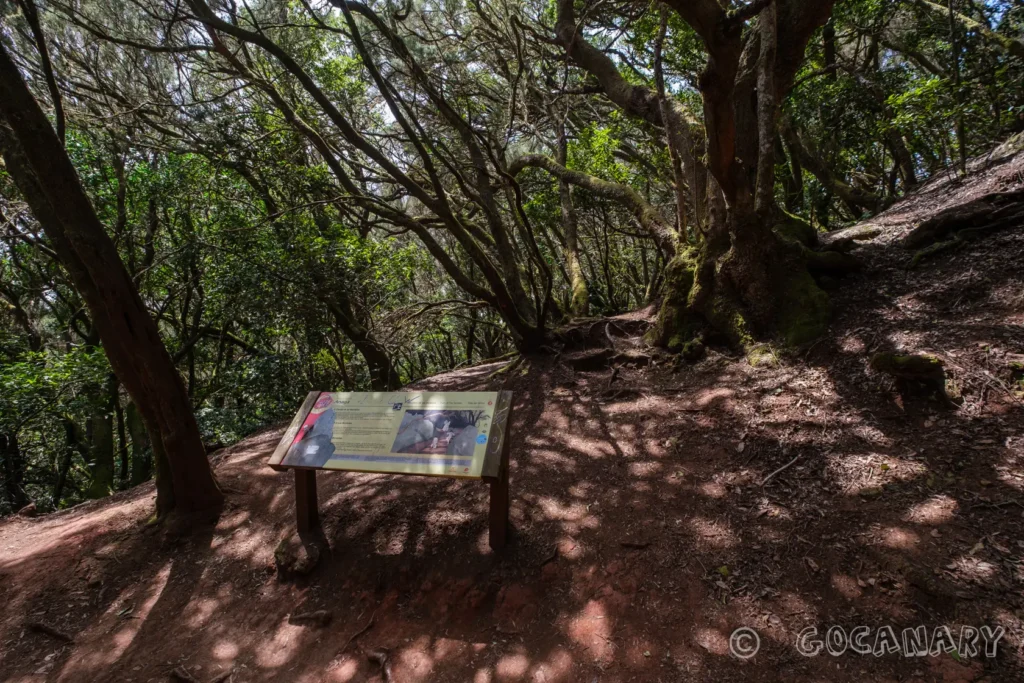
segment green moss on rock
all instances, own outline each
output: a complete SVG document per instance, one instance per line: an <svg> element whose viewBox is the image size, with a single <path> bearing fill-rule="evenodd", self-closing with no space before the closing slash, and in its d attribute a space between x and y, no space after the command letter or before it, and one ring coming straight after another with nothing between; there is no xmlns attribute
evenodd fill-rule
<svg viewBox="0 0 1024 683"><path fill-rule="evenodd" d="M919 354L907 355L892 353L879 353L872 356L870 363L871 369L902 379L922 381L944 380L944 365L942 360L929 354Z"/></svg>
<svg viewBox="0 0 1024 683"><path fill-rule="evenodd" d="M814 226L808 221L798 216L783 211L783 216L774 226L775 233L781 238L797 242L809 248L817 245L818 241L818 232Z"/></svg>
<svg viewBox="0 0 1024 683"><path fill-rule="evenodd" d="M825 333L828 326L831 306L827 293L818 286L809 272L805 270L799 270L788 276L784 284L780 304L781 308L778 319L778 331L783 341L790 347L797 347L817 339Z"/></svg>
<svg viewBox="0 0 1024 683"><path fill-rule="evenodd" d="M703 343L698 339L694 339L683 344L680 354L683 359L688 362L693 363L697 362L703 358L706 353L706 349Z"/></svg>
<svg viewBox="0 0 1024 683"><path fill-rule="evenodd" d="M770 345L764 344L756 344L748 347L746 351L746 360L751 367L777 367L779 364L779 360L775 351Z"/></svg>

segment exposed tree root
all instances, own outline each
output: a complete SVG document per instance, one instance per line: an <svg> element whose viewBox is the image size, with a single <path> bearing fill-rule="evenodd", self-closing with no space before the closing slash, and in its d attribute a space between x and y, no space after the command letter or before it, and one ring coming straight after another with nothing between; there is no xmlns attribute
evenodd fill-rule
<svg viewBox="0 0 1024 683"><path fill-rule="evenodd" d="M820 237L819 243L822 248L832 251L847 253L857 246L859 242L869 241L882 234L881 228L870 225L860 225L836 231Z"/></svg>
<svg viewBox="0 0 1024 683"><path fill-rule="evenodd" d="M955 237L953 239L937 242L917 251L911 259L910 268L915 268L924 260L942 252L954 250L962 246L965 243Z"/></svg>
<svg viewBox="0 0 1024 683"><path fill-rule="evenodd" d="M289 624L308 624L320 627L325 627L330 624L333 619L333 613L326 610L317 610L312 612L289 615Z"/></svg>
<svg viewBox="0 0 1024 683"><path fill-rule="evenodd" d="M380 666L382 676L384 683L393 683L393 678L391 660L389 651L383 647L367 654L368 660Z"/></svg>
<svg viewBox="0 0 1024 683"><path fill-rule="evenodd" d="M990 194L971 202L946 209L924 221L903 238L902 245L909 249L921 249L935 243L949 241L950 235L955 240L960 242L981 237L992 231L1021 224L1024 220L1024 189L1007 192L1002 192Z"/></svg>
<svg viewBox="0 0 1024 683"><path fill-rule="evenodd" d="M563 361L577 372L590 372L603 370L617 364L639 366L645 366L651 363L651 356L635 350L629 350L618 352L611 348L606 348L598 350L580 353L566 356Z"/></svg>
<svg viewBox="0 0 1024 683"><path fill-rule="evenodd" d="M586 349L610 347L614 345L613 338L618 337L628 337L642 334L651 326L648 321L640 319L625 320L602 318L590 318L576 321L553 332L553 339L561 345L564 352Z"/></svg>

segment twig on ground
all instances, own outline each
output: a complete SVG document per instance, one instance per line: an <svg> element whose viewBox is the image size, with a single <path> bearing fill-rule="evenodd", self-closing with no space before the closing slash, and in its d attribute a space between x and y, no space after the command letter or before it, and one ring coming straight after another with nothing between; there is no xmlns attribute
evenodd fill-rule
<svg viewBox="0 0 1024 683"><path fill-rule="evenodd" d="M989 508L1001 508L1010 505L1016 505L1024 509L1024 503L1017 500L1008 500L992 503L980 503L971 506L970 510Z"/></svg>
<svg viewBox="0 0 1024 683"><path fill-rule="evenodd" d="M761 483L761 487L764 487L768 481L791 466L800 458L802 454L799 454L790 461L773 472L763 479Z"/></svg>
<svg viewBox="0 0 1024 683"><path fill-rule="evenodd" d="M542 567L558 558L559 552L557 546L554 546L552 550L551 554L541 561L538 566Z"/></svg>
<svg viewBox="0 0 1024 683"><path fill-rule="evenodd" d="M181 666L171 671L170 676L171 680L180 683L202 683L189 673L188 670Z"/></svg>
<svg viewBox="0 0 1024 683"><path fill-rule="evenodd" d="M375 610L365 626L353 634L346 642L338 652L340 653L345 651L352 642L365 633L372 627L375 621ZM386 660L386 653L385 658Z"/></svg>
<svg viewBox="0 0 1024 683"><path fill-rule="evenodd" d="M74 640L72 636L50 625L40 621L29 621L24 625L31 631L41 633L48 635L58 640L71 644Z"/></svg>
<svg viewBox="0 0 1024 683"><path fill-rule="evenodd" d="M649 542L634 542L624 541L619 543L622 548L642 550L647 548L652 544Z"/></svg>

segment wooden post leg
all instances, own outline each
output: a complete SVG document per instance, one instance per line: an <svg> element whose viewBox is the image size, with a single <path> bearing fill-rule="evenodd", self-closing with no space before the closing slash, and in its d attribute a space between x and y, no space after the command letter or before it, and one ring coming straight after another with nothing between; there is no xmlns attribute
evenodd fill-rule
<svg viewBox="0 0 1024 683"><path fill-rule="evenodd" d="M319 526L319 517L316 484L316 470L305 470L295 469L294 473L295 479L295 497L298 532L304 532L311 531Z"/></svg>
<svg viewBox="0 0 1024 683"><path fill-rule="evenodd" d="M504 548L507 542L509 509L509 483L507 470L503 470L500 477L496 480L491 481L490 486L489 545L493 551L498 552Z"/></svg>
<svg viewBox="0 0 1024 683"><path fill-rule="evenodd" d="M498 478L490 482L489 544L493 551L500 552L506 545L510 526L509 519L510 502L509 485L509 440L507 436L503 446Z"/></svg>

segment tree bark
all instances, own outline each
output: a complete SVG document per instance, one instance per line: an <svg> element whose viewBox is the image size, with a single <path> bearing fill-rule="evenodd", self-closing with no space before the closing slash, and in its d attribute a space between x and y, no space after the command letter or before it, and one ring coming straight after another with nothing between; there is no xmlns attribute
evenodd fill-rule
<svg viewBox="0 0 1024 683"><path fill-rule="evenodd" d="M130 486L136 486L149 480L153 475L153 454L151 441L138 409L134 403L129 403L125 411L125 422L132 443L130 465Z"/></svg>
<svg viewBox="0 0 1024 683"><path fill-rule="evenodd" d="M578 245L578 227L576 214L572 202L570 182L563 177L558 178L560 204L565 244L564 250L570 289L570 297L569 312L574 317L586 317L589 313L589 292L580 261ZM564 118L557 122L557 163L563 167L567 165L567 141Z"/></svg>
<svg viewBox="0 0 1024 683"><path fill-rule="evenodd" d="M86 433L86 440L88 444L88 459L87 463L91 476L90 483L86 490L86 497L95 499L109 496L113 489L115 469L114 464L114 437L112 416L110 410L112 406L108 403L95 408L93 413L88 419Z"/></svg>
<svg viewBox="0 0 1024 683"><path fill-rule="evenodd" d="M648 339L673 347L693 336L701 318L736 342L746 342L752 333L780 332L787 342L798 344L823 331L827 320L827 296L814 284L798 247L777 238L773 231L776 216L773 193L775 136L779 102L791 88L811 35L828 21L835 0L755 0L731 10L716 0L665 0L702 40L709 59L697 82L702 95L709 208L703 243L698 252L680 250L666 268L665 294L659 320ZM574 62L595 76L610 99L629 114L657 125L660 121L656 94L647 88L626 83L611 60L598 49L587 44L575 21L571 0L559 0L556 38ZM618 192L620 201L637 206L627 193ZM746 30L746 22L757 15L757 23Z"/></svg>
<svg viewBox="0 0 1024 683"><path fill-rule="evenodd" d="M109 235L100 222L62 145L2 45L0 49L0 147L7 169L28 202L58 256L86 304L112 367L140 411L154 442L166 452L170 484L158 493L157 510L160 517L174 511L185 513L218 507L224 501L207 460L195 418L180 378L151 318Z"/></svg>
<svg viewBox="0 0 1024 683"><path fill-rule="evenodd" d="M6 498L9 502L11 511L17 511L30 502L24 487L24 480L26 464L21 449L16 431L6 433L0 433L0 460L4 482L4 490Z"/></svg>

